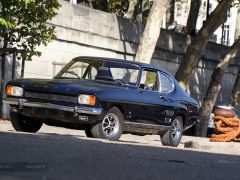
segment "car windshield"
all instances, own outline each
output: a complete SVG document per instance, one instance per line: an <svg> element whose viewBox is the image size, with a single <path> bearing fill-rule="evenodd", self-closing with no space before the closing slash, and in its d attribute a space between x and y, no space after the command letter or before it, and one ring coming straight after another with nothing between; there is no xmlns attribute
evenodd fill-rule
<svg viewBox="0 0 240 180"><path fill-rule="evenodd" d="M102 60L82 59L74 59L68 63L57 75L55 78L59 78L80 79L87 79L103 81L109 81L124 84L136 86L139 72L139 67L136 65L128 63L112 61L110 60Z"/></svg>

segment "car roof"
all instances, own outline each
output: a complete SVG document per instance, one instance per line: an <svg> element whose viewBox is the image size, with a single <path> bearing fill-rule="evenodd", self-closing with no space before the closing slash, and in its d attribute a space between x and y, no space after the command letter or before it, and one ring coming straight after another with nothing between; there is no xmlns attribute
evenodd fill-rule
<svg viewBox="0 0 240 180"><path fill-rule="evenodd" d="M98 57L84 56L80 56L73 59L83 59L94 60L107 61L111 61L118 62L127 63L131 64L136 65L142 68L149 68L159 70L164 72L168 74L170 74L169 72L165 70L154 65L144 63L140 62L133 61L127 60L123 60L114 58Z"/></svg>

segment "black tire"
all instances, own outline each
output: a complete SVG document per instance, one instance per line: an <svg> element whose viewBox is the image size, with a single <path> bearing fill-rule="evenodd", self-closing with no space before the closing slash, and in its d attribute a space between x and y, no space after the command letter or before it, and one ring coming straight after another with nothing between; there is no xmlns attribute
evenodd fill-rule
<svg viewBox="0 0 240 180"><path fill-rule="evenodd" d="M26 117L18 113L15 113L11 112L11 121L13 128L17 131L33 133L35 133L42 127L43 123L39 121L31 119L32 118Z"/></svg>
<svg viewBox="0 0 240 180"><path fill-rule="evenodd" d="M161 136L161 141L164 146L170 146L177 147L179 144L182 137L183 129L183 122L181 117L179 116L177 116L173 121L170 127L167 131L166 133ZM173 132L174 130L175 128L175 132Z"/></svg>
<svg viewBox="0 0 240 180"><path fill-rule="evenodd" d="M98 138L106 139L116 141L121 137L123 130L123 116L120 110L116 107L112 107L106 114L101 122L92 126L91 131L93 137Z"/></svg>
<svg viewBox="0 0 240 180"><path fill-rule="evenodd" d="M91 131L91 126L90 128L89 126L85 128L85 133L87 137L92 138L93 136L92 132Z"/></svg>

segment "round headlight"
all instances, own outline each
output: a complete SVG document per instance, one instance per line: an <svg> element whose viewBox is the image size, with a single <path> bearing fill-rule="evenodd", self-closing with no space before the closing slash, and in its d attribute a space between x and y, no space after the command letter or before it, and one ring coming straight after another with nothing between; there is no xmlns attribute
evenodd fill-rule
<svg viewBox="0 0 240 180"><path fill-rule="evenodd" d="M10 86L7 86L6 90L6 94L12 96L18 96L19 97L23 95L23 88L15 86L8 85Z"/></svg>

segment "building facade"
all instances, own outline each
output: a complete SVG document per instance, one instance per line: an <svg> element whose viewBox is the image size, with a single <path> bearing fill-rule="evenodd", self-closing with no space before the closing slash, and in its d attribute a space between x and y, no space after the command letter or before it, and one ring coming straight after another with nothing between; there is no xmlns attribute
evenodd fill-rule
<svg viewBox="0 0 240 180"><path fill-rule="evenodd" d="M222 45L230 46L233 44L237 17L237 13L238 9L236 6L232 6L228 12L227 17L227 21L220 27L216 30L211 40L219 44L224 44ZM182 26L186 26L187 22L188 15L190 10L190 6L191 0L186 0L185 2L177 3L176 2L175 9L175 20L180 27ZM196 30L199 30L202 26L204 22L207 18L207 10L209 4L209 13L210 13L215 9L218 4L218 0L201 0L199 13L196 28Z"/></svg>

